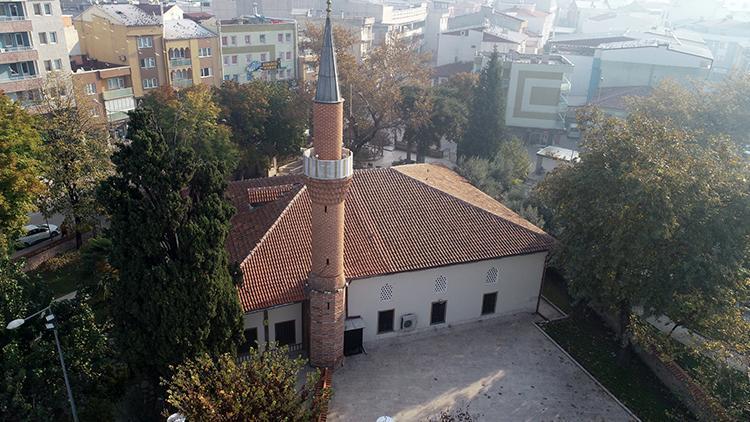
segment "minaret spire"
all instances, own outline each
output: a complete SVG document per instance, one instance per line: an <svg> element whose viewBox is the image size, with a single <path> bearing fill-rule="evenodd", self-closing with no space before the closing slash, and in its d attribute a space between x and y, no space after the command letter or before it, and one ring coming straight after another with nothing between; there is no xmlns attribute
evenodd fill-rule
<svg viewBox="0 0 750 422"><path fill-rule="evenodd" d="M336 103L342 101L339 88L337 72L337 68L331 18L331 11L332 1L327 0L327 13L323 37L323 43L320 58L320 63L318 75L316 95L314 101L322 103Z"/></svg>

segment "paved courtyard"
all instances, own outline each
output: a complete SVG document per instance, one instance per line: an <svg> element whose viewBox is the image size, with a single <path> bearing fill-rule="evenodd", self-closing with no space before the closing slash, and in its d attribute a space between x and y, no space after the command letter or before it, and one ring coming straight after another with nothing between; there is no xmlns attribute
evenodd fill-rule
<svg viewBox="0 0 750 422"><path fill-rule="evenodd" d="M472 323L442 330L440 334L395 340L368 350L368 354L348 357L344 366L335 373L333 379L334 396L330 409L329 421L360 421L375 422L379 416L389 415L397 422L429 420L444 409L469 404L469 411L483 421L631 421L630 415L532 325L532 316L526 315L519 318Z"/></svg>

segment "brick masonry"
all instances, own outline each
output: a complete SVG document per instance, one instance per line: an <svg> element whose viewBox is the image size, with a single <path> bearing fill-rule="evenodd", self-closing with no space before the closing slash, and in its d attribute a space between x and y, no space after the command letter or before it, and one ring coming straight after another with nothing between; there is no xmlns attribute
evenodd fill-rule
<svg viewBox="0 0 750 422"><path fill-rule="evenodd" d="M310 360L313 366L335 368L343 363L345 303L344 246L344 205L351 178L338 180L326 180L308 179L307 184L311 200L311 270L308 281L307 296L309 300L310 318ZM315 103L313 111L314 115L314 137L313 144L318 158L325 160L340 160L342 156L343 138L343 102L332 104Z"/></svg>
<svg viewBox="0 0 750 422"><path fill-rule="evenodd" d="M314 103L313 110L314 125L313 134L313 143L316 153L320 159L327 160L336 160L341 159L341 150L343 146L343 102L337 103Z"/></svg>

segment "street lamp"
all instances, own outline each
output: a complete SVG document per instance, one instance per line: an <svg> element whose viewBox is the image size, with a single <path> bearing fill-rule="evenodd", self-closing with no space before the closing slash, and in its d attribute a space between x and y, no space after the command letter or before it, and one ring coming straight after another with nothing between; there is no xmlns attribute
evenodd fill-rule
<svg viewBox="0 0 750 422"><path fill-rule="evenodd" d="M55 324L55 316L51 312L45 316L45 325L46 329L53 330L55 341L62 369L68 397L74 422L78 422L78 417L76 407L67 373L62 350L60 345L57 328ZM28 320L49 310L49 306L23 319L15 319L8 323L6 327L9 330L13 330L18 328L24 324Z"/></svg>

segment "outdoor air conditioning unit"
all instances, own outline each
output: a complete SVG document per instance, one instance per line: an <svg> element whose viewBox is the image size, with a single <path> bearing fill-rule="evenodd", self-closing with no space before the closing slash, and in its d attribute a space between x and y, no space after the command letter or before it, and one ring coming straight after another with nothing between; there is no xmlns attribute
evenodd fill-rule
<svg viewBox="0 0 750 422"><path fill-rule="evenodd" d="M411 331L415 329L417 324L417 315L412 313L402 315L401 320L401 330L406 332Z"/></svg>
<svg viewBox="0 0 750 422"><path fill-rule="evenodd" d="M468 36L468 31L462 30L463 31L459 31L459 36Z"/></svg>

